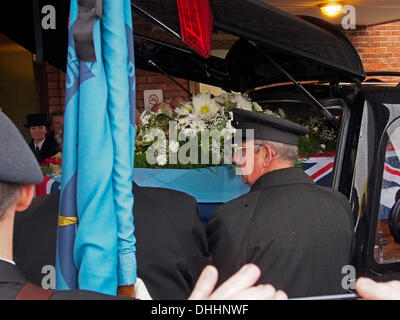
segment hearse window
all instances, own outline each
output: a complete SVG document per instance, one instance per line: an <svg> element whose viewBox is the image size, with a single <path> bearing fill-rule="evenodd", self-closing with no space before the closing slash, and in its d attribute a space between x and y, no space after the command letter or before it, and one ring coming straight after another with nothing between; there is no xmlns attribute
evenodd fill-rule
<svg viewBox="0 0 400 320"><path fill-rule="evenodd" d="M257 94L253 94L252 100L260 105L264 112L268 114L272 113L281 117L300 124L308 128L310 133L306 136L300 138L299 147L299 160L296 164L297 167L302 167L305 172L319 185L327 187L333 187L334 166L336 159L336 153L339 133L323 115L319 110L317 110L305 102L297 99L291 98L286 99L278 98L273 94L273 98L265 98L266 94L262 94L262 98L257 98ZM339 122L340 126L348 121L345 117L343 102L337 99L324 99L320 101ZM199 88L201 93L210 92L212 95L217 96L226 92L220 88L200 83ZM279 93L280 97L285 96L285 93Z"/></svg>
<svg viewBox="0 0 400 320"><path fill-rule="evenodd" d="M257 102L263 107L264 111L268 110L282 117L300 124L307 127L310 130L308 135L300 138L299 147L299 154L300 158L297 164L298 167L302 167L307 174L318 184L322 186L331 186L332 184L334 162L335 161L338 133L329 122L321 113L302 101L290 100L266 100ZM328 108L330 112L334 115L337 120L341 121L343 114L343 107L339 105L331 104Z"/></svg>
<svg viewBox="0 0 400 320"><path fill-rule="evenodd" d="M400 245L395 242L393 237L390 232L388 221L391 209L393 208L396 202L400 197L400 131L399 120L395 120L389 127L387 131L388 137L388 141L386 145L384 169L383 169L380 201L376 237L374 251L374 260L380 264L386 264L400 261Z"/></svg>

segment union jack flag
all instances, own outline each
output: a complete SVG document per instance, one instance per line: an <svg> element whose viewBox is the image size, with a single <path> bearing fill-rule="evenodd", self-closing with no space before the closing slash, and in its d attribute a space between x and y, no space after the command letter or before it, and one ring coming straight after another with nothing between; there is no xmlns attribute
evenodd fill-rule
<svg viewBox="0 0 400 320"><path fill-rule="evenodd" d="M391 208L395 205L396 198L400 198L400 193L397 194L400 188L400 163L398 151L395 151L392 145L393 144L389 144L386 150L384 170L383 174L382 187L379 212L379 219L388 219Z"/></svg>
<svg viewBox="0 0 400 320"><path fill-rule="evenodd" d="M399 156L390 143L386 150L385 161L382 184L379 213L379 220L388 219L391 208L394 206L396 198L400 198L400 163ZM309 158L303 158L302 160L303 170L319 185L329 187L331 183L335 154L331 153L326 155L315 155Z"/></svg>
<svg viewBox="0 0 400 320"><path fill-rule="evenodd" d="M302 161L303 170L319 185L327 187L331 185L331 181L334 163L335 156L334 152L329 154L321 155L314 155L309 158L303 158Z"/></svg>

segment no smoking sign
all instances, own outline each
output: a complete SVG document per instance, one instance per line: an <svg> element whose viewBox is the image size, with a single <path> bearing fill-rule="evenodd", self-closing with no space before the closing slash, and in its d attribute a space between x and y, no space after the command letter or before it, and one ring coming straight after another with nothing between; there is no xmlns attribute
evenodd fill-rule
<svg viewBox="0 0 400 320"><path fill-rule="evenodd" d="M156 90L144 90L144 100L145 110L151 110L153 107L155 105L163 102L163 95L162 90L158 89Z"/></svg>

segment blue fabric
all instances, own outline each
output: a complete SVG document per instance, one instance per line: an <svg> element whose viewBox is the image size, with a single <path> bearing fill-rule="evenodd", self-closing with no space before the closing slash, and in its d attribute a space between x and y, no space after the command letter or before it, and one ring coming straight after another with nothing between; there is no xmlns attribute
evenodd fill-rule
<svg viewBox="0 0 400 320"><path fill-rule="evenodd" d="M72 0L71 5L67 74L65 124L60 215L67 217L77 217L79 227L75 224L59 226L57 244L57 289L86 289L108 294L116 294L117 286L133 284L136 280L135 242L133 220L132 168L134 147L135 89L132 30L130 5L128 1L103 0L103 18L95 21L93 37L97 62L80 62L77 58L72 34L78 11L77 0Z"/></svg>
<svg viewBox="0 0 400 320"><path fill-rule="evenodd" d="M226 202L238 197L250 190L248 186L243 183L240 176L236 176L234 171L230 166L216 167L197 169L156 169L134 168L134 180L139 186L150 187L158 187L174 189L180 191L185 192L193 196L198 202L213 203L217 203Z"/></svg>

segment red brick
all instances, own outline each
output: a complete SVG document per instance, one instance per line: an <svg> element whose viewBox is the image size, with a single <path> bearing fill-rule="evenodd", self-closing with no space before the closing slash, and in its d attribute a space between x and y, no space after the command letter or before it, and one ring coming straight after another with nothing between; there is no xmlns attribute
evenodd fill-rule
<svg viewBox="0 0 400 320"><path fill-rule="evenodd" d="M151 76L146 76L147 82L148 83L163 83L167 80L169 79L165 76L161 75L149 75Z"/></svg>
<svg viewBox="0 0 400 320"><path fill-rule="evenodd" d="M57 81L48 81L47 84L47 88L52 89L60 88L59 87L59 82Z"/></svg>
<svg viewBox="0 0 400 320"><path fill-rule="evenodd" d="M147 81L146 76L140 75L141 76L136 76L136 83L147 83Z"/></svg>
<svg viewBox="0 0 400 320"><path fill-rule="evenodd" d="M360 55L362 59L366 59L377 58L379 57L378 54L374 53L363 53Z"/></svg>
<svg viewBox="0 0 400 320"><path fill-rule="evenodd" d="M59 73L47 73L46 77L48 81L60 80L59 79Z"/></svg>
<svg viewBox="0 0 400 320"><path fill-rule="evenodd" d="M60 99L58 98L49 98L48 101L49 105L59 105L60 103Z"/></svg>
<svg viewBox="0 0 400 320"><path fill-rule="evenodd" d="M137 84L137 91L150 90L158 89L165 90L166 90L167 86L165 83L156 83L154 84Z"/></svg>
<svg viewBox="0 0 400 320"><path fill-rule="evenodd" d="M387 52L400 52L400 47L388 47L387 50Z"/></svg>
<svg viewBox="0 0 400 320"><path fill-rule="evenodd" d="M58 97L62 94L61 93L60 89L49 89L47 93L48 93L48 97Z"/></svg>
<svg viewBox="0 0 400 320"><path fill-rule="evenodd" d="M52 65L51 65L47 63L46 64L45 68L46 72L59 72L59 69L58 69Z"/></svg>

